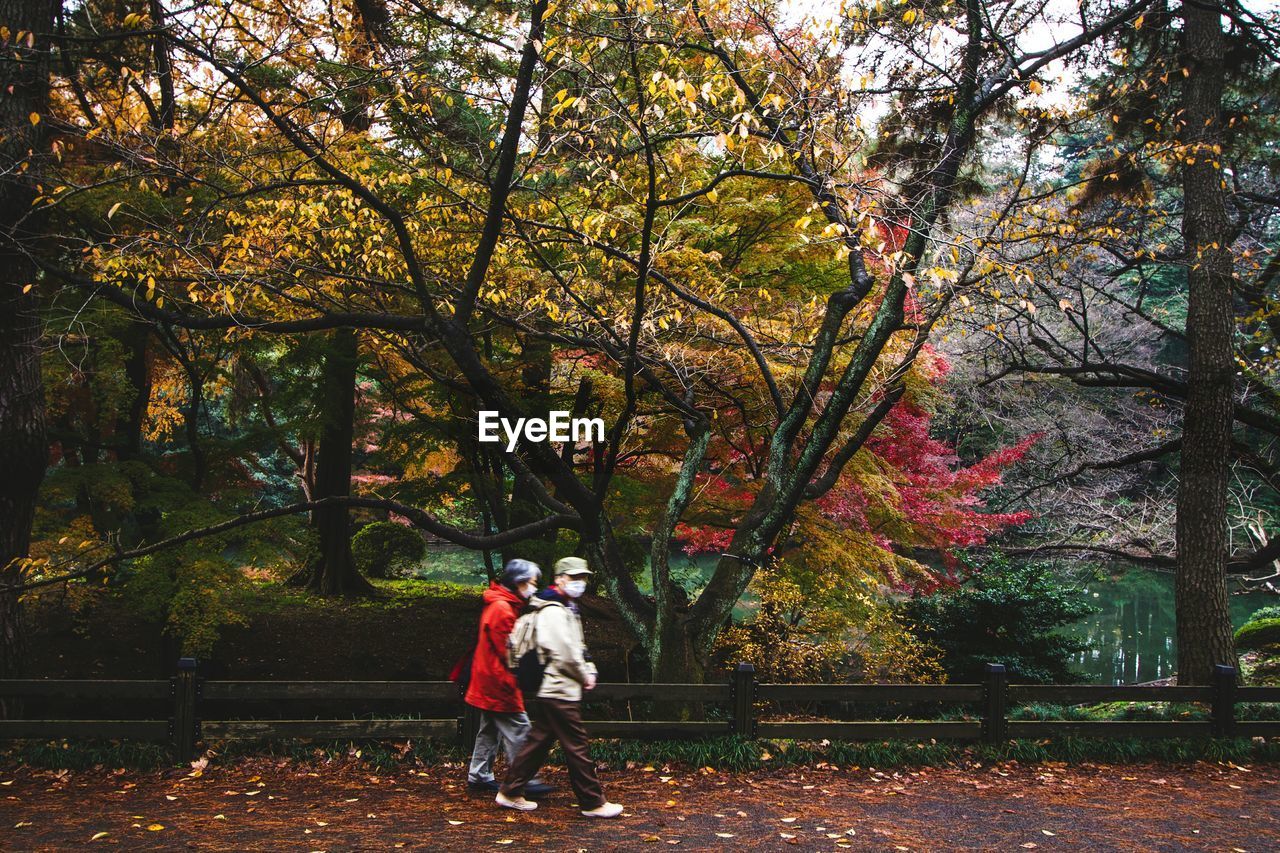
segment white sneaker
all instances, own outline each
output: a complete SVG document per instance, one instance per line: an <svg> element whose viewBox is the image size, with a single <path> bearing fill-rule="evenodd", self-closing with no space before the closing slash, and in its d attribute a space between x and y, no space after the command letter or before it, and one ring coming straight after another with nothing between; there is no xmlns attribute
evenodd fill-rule
<svg viewBox="0 0 1280 853"><path fill-rule="evenodd" d="M623 805L607 802L598 807L590 810L584 810L580 813L584 816L595 818L612 818L616 817L622 813L624 809Z"/></svg>
<svg viewBox="0 0 1280 853"><path fill-rule="evenodd" d="M512 809L522 811L531 811L537 809L538 805L536 802L525 799L523 796L515 798L510 798L499 791L495 798L495 802L501 806Z"/></svg>

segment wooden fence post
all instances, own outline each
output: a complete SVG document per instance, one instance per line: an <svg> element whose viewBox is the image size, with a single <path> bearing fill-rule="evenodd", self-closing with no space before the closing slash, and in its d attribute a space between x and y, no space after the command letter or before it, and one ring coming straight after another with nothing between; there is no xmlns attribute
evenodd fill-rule
<svg viewBox="0 0 1280 853"><path fill-rule="evenodd" d="M984 706L982 722L982 737L985 744L998 745L1006 739L1007 723L1005 718L1006 704L1007 673L1004 665L989 663L985 665L986 677L984 684Z"/></svg>
<svg viewBox="0 0 1280 853"><path fill-rule="evenodd" d="M1225 737L1233 735L1235 730L1235 700L1237 685L1237 672L1235 668L1227 665L1216 665L1213 675L1212 690L1212 717L1214 736Z"/></svg>
<svg viewBox="0 0 1280 853"><path fill-rule="evenodd" d="M733 714L733 733L743 737L751 738L755 736L754 697L755 698L755 668L751 663L740 662L731 674L730 683L730 691Z"/></svg>
<svg viewBox="0 0 1280 853"><path fill-rule="evenodd" d="M170 723L170 733L175 759L178 763L188 764L193 760L195 744L198 736L199 721L197 716L198 687L196 674L197 660L191 656L178 659L176 676L171 679L171 693L174 703L174 713Z"/></svg>

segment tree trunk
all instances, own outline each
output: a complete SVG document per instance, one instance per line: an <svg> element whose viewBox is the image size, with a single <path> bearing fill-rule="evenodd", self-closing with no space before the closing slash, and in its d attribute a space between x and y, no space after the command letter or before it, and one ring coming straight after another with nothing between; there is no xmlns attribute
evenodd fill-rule
<svg viewBox="0 0 1280 853"><path fill-rule="evenodd" d="M0 588L20 583L22 573L17 562L27 555L39 484L43 478L48 456L43 385L40 368L41 321L35 291L36 271L23 252L35 248L29 244L42 235L40 217L32 211L44 123L31 121L31 116L43 118L48 104L48 35L53 29L55 4L49 0L0 0L0 18L10 33L0 45L0 160L4 165L0 180L0 473ZM20 597L0 591L0 678L15 677L22 671L25 648ZM0 700L0 718L21 713L16 703ZM18 33L35 33L32 44L17 41Z"/></svg>
<svg viewBox="0 0 1280 853"><path fill-rule="evenodd" d="M656 683L703 683L708 671L707 662L700 653L698 640L683 622L682 615L678 610L676 614L667 624L667 628L651 652L652 681Z"/></svg>
<svg viewBox="0 0 1280 853"><path fill-rule="evenodd" d="M315 499L349 495L352 465L356 371L358 358L357 334L349 329L338 329L332 334L322 368L321 391L324 408L315 479ZM324 595L373 593L374 588L355 568L350 546L351 535L349 509L345 506L325 506L314 511L313 522L319 536L320 554L290 581Z"/></svg>
<svg viewBox="0 0 1280 853"><path fill-rule="evenodd" d="M203 408L203 376L192 367L188 369L189 400L184 412L184 428L190 454L190 484L194 492L199 493L202 488L207 472L207 461L200 438L199 424L201 412Z"/></svg>
<svg viewBox="0 0 1280 853"><path fill-rule="evenodd" d="M142 320L133 320L119 339L125 351L124 372L134 395L127 409L122 410L116 424L113 442L116 446L116 458L123 461L141 458L144 424L151 394L151 382L148 349L151 326Z"/></svg>
<svg viewBox="0 0 1280 853"><path fill-rule="evenodd" d="M656 647L651 647L648 651L651 667L651 682L659 684L703 684L708 674L707 662L700 652L698 640L686 623L687 609L678 610L663 622L664 628L662 635L656 637ZM705 705L701 702L658 701L654 703L653 712L656 719L665 720L702 720L706 718Z"/></svg>
<svg viewBox="0 0 1280 853"><path fill-rule="evenodd" d="M157 36L153 41L152 49L154 67L160 91L159 129L166 131L173 130L176 116L175 101L175 92L168 38ZM152 26L158 31L163 29L167 24L165 11L161 0L148 0Z"/></svg>
<svg viewBox="0 0 1280 853"><path fill-rule="evenodd" d="M684 424L689 443L668 502L655 527L650 550L651 579L654 592L654 625L648 650L654 682L701 683L705 678L710 644L697 634L695 625L691 624L687 594L670 575L670 553L675 527L693 497L696 478L706 459L711 433L707 422L689 420ZM676 716L662 714L663 718L682 718L690 713L676 709ZM702 718L702 709L699 705L691 714Z"/></svg>
<svg viewBox="0 0 1280 853"><path fill-rule="evenodd" d="M1234 357L1233 266L1219 154L1212 149L1221 142L1220 108L1224 85L1224 41L1219 12L1213 5L1187 2L1183 7L1186 63L1189 73L1184 94L1183 236L1188 267L1189 294L1186 327L1189 355L1176 525L1177 557L1176 592L1178 674L1179 684L1209 684L1215 664L1236 664L1225 582L1225 563L1229 543L1226 517L1233 408Z"/></svg>
<svg viewBox="0 0 1280 853"><path fill-rule="evenodd" d="M44 475L48 453L39 345L41 324L34 292L22 293L22 278L33 273L30 265L10 251L0 250L0 268L7 271L0 294L0 471L5 472L0 479L0 587L20 584L23 574L17 561L27 556L39 485ZM22 670L25 649L20 596L0 591L0 678L16 677ZM7 718L10 710L0 698L0 718Z"/></svg>
<svg viewBox="0 0 1280 853"><path fill-rule="evenodd" d="M544 416L549 411L551 403L550 390L552 363L552 350L550 344L532 336L521 339L521 401L529 412ZM529 559L539 564L548 579L557 555L555 549L556 531L552 530L544 535L502 548L503 564L514 558ZM541 518L546 509L539 503L530 486L518 478L513 484L507 516L508 527L517 527Z"/></svg>
<svg viewBox="0 0 1280 853"><path fill-rule="evenodd" d="M349 496L352 467L352 447L354 440L355 395L358 358L358 337L353 329L339 328L332 333L322 367L321 390L324 405L321 435L313 455L304 445L303 488L313 500ZM313 511L312 522L319 535L319 555L289 580L291 584L301 585L322 595L369 595L377 590L356 569L350 547L351 529L349 509L345 506L326 506ZM349 7L354 22L360 26L360 35L347 43L346 58L354 66L367 68L372 51L369 23L362 18L365 10L378 4L356 4ZM348 131L368 130L368 104L370 92L366 86L356 90L357 103L339 117ZM313 479L309 477L308 465L314 459Z"/></svg>

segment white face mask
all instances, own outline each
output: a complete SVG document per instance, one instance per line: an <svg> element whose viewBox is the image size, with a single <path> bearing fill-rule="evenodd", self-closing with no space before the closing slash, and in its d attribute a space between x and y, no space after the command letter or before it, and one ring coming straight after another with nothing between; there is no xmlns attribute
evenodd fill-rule
<svg viewBox="0 0 1280 853"><path fill-rule="evenodd" d="M525 599L530 599L535 593L537 589L536 584L523 584L518 589L518 594Z"/></svg>
<svg viewBox="0 0 1280 853"><path fill-rule="evenodd" d="M576 580L571 580L564 583L562 588L565 594L573 598L577 598L581 596L585 593L587 586L586 581Z"/></svg>

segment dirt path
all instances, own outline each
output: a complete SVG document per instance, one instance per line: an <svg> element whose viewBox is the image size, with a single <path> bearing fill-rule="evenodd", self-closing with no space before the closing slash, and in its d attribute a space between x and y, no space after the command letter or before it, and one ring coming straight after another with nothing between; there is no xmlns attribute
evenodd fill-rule
<svg viewBox="0 0 1280 853"><path fill-rule="evenodd" d="M0 850L46 850L110 845L131 850L468 850L536 847L547 851L695 849L804 850L1102 849L1131 850L1200 849L1258 851L1280 849L1280 767L1215 765L1175 766L1012 765L880 772L865 768L795 768L743 774L639 768L603 774L609 796L629 807L621 820L592 822L578 816L565 787L531 814L517 815L461 788L458 768L399 769L379 774L352 760L321 766L253 758L225 768L211 765L194 776L180 770L145 772L0 769ZM553 767L547 778L564 786L563 770Z"/></svg>

